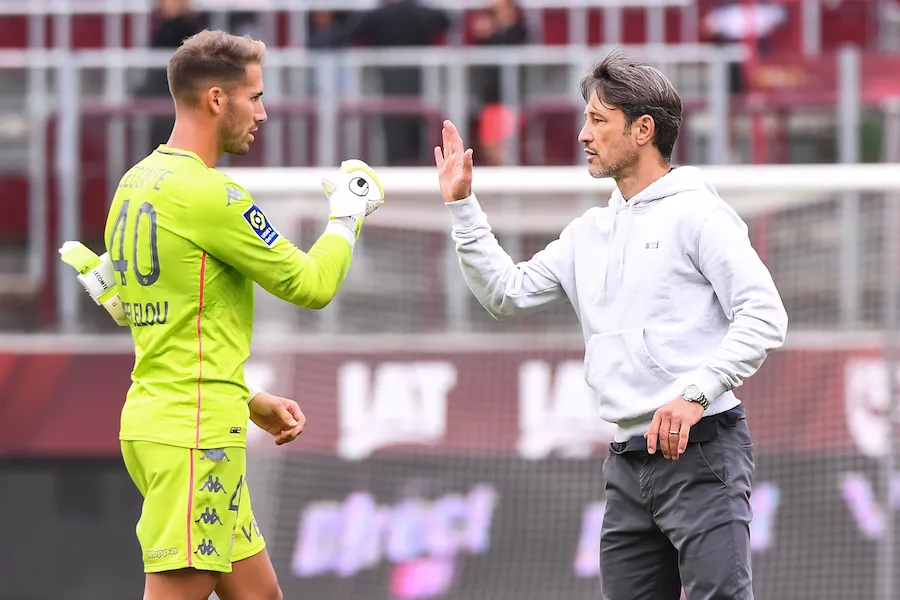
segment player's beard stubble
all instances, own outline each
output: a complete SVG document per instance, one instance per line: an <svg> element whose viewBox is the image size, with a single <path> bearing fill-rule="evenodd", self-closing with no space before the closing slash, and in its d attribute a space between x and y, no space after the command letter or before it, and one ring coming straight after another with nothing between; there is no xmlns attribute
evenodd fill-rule
<svg viewBox="0 0 900 600"><path fill-rule="evenodd" d="M224 152L233 155L245 155L249 153L250 146L249 139L249 132L250 126L242 125L239 120L230 102L219 126L219 135Z"/></svg>
<svg viewBox="0 0 900 600"><path fill-rule="evenodd" d="M594 163L589 166L589 173L594 179L611 178L618 181L629 175L636 169L638 162L638 149L629 136L627 130L618 148L611 148L602 154L596 149L597 154Z"/></svg>

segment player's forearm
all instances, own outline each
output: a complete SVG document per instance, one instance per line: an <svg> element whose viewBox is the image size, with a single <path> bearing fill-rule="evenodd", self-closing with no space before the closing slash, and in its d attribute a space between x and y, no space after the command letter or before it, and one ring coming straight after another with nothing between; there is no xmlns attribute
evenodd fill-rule
<svg viewBox="0 0 900 600"><path fill-rule="evenodd" d="M462 273L470 289L485 309L498 320L532 312L546 305L564 298L563 291L553 275L540 261L529 261L517 264L499 244L474 196L468 199L448 204L453 221L452 235L460 263Z"/></svg>
<svg viewBox="0 0 900 600"><path fill-rule="evenodd" d="M327 306L336 295L347 275L352 261L352 248L346 238L327 229L307 253L296 250L290 260L282 266L287 268L287 274L269 291L281 299L301 307L318 310Z"/></svg>
<svg viewBox="0 0 900 600"><path fill-rule="evenodd" d="M349 243L346 236L338 235L327 229L325 234L320 237L310 250L309 255L316 265L315 274L317 293L313 294L313 302L311 308L319 309L326 307L337 294L349 271L352 260L353 248Z"/></svg>
<svg viewBox="0 0 900 600"><path fill-rule="evenodd" d="M738 314L718 348L708 357L703 367L685 377L685 381L698 385L708 398L713 399L728 391L740 387L745 379L755 374L762 365L769 352L780 347L784 342L787 326L787 314L773 305L768 309L759 311L751 309L742 314Z"/></svg>
<svg viewBox="0 0 900 600"><path fill-rule="evenodd" d="M708 359L704 370L715 375L709 382L721 382L721 392L739 387L745 379L755 374L762 365L768 353L782 346L785 340L788 326L788 316L780 296L770 276L754 253L748 253L743 260L747 267L741 268L734 264L730 265L736 281L730 285L718 285L722 292L720 297L732 315L732 322L724 338L717 349ZM713 276L718 282L724 277Z"/></svg>
<svg viewBox="0 0 900 600"><path fill-rule="evenodd" d="M708 219L700 238L700 264L704 274L711 283L724 310L731 320L729 329L716 350L708 358L702 369L696 375L697 383L710 399L742 385L743 381L757 372L770 352L782 346L786 337L788 318L783 302L770 274L750 244L744 227L730 211L719 210Z"/></svg>

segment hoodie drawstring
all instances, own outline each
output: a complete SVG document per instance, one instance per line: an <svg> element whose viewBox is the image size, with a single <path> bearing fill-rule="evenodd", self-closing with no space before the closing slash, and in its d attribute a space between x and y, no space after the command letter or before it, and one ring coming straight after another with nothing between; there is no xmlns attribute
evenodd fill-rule
<svg viewBox="0 0 900 600"><path fill-rule="evenodd" d="M630 214L626 216L620 216L620 213L629 210L628 204L620 197L615 197L610 203L614 210L609 236L608 248L609 250L604 264L603 283L601 299L605 299L607 295L607 291L610 284L609 277L610 263L618 258L618 272L616 275L615 283L621 284L624 275L625 249L628 237L630 227L623 233L624 237L622 244L617 244L616 235L620 225L622 218L630 218ZM618 257L613 256L618 253Z"/></svg>

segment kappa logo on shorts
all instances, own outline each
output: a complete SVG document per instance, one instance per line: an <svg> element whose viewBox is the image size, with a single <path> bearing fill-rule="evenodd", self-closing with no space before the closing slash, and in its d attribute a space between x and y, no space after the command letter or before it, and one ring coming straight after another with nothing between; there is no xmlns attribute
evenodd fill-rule
<svg viewBox="0 0 900 600"><path fill-rule="evenodd" d="M222 525L224 524L217 512L215 508L210 509L209 507L206 507L205 512L200 515L198 519L193 522L198 523L202 521L206 525L219 523L218 524Z"/></svg>
<svg viewBox="0 0 900 600"><path fill-rule="evenodd" d="M257 205L254 204L242 214L256 235L268 246L272 246L279 236L279 234L269 223L264 213Z"/></svg>
<svg viewBox="0 0 900 600"><path fill-rule="evenodd" d="M209 541L205 537L194 552L194 554L199 554L205 556L209 556L213 554L220 556L211 539Z"/></svg>
<svg viewBox="0 0 900 600"><path fill-rule="evenodd" d="M210 460L214 462L230 461L225 450L226 449L206 449L208 450L203 450L204 454L199 460Z"/></svg>
<svg viewBox="0 0 900 600"><path fill-rule="evenodd" d="M199 491L209 491L215 493L222 492L226 493L225 488L221 483L218 477L213 478L211 474L204 483L199 489Z"/></svg>
<svg viewBox="0 0 900 600"><path fill-rule="evenodd" d="M147 552L147 559L159 559L164 558L170 556L174 556L178 554L178 549L174 547L170 548L155 550L151 550Z"/></svg>

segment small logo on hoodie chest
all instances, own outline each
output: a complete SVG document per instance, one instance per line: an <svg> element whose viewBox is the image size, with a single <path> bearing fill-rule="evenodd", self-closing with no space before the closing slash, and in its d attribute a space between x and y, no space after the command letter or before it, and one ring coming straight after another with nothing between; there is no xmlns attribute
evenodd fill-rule
<svg viewBox="0 0 900 600"><path fill-rule="evenodd" d="M654 241L650 242L646 242L644 247L647 249L654 250L659 248L659 242L657 241Z"/></svg>

